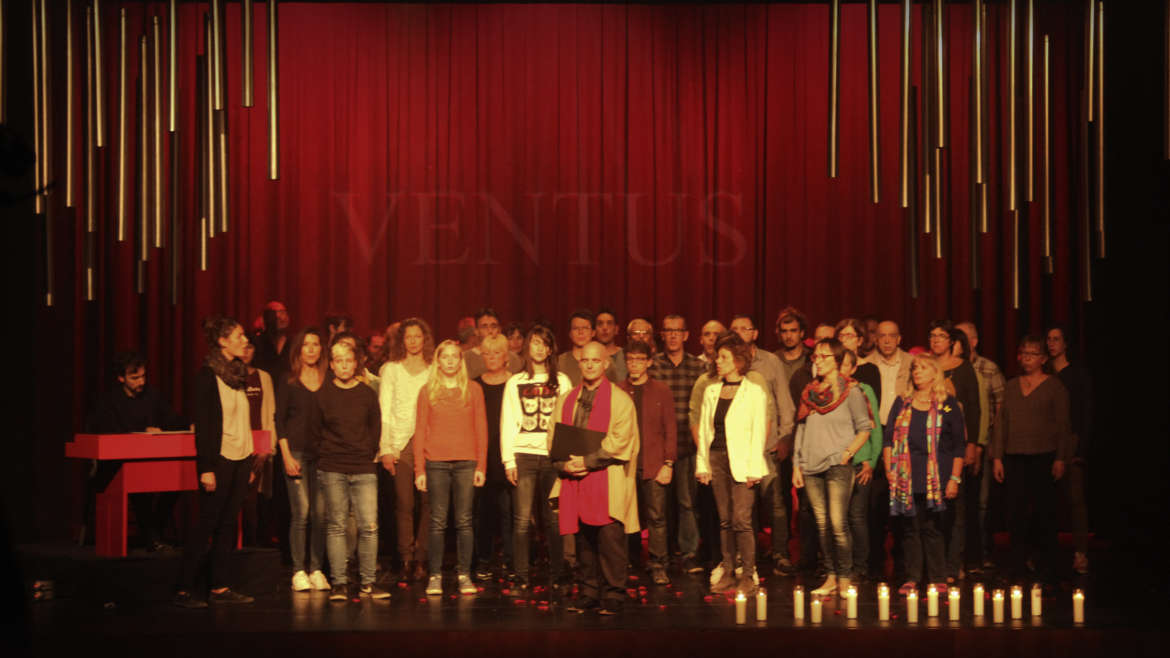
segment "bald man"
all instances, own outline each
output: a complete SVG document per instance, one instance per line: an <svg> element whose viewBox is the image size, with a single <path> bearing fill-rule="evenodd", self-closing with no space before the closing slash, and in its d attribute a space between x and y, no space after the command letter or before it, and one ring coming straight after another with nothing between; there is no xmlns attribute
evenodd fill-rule
<svg viewBox="0 0 1170 658"><path fill-rule="evenodd" d="M595 340L583 346L578 362L581 370L581 382L558 399L551 419L557 423L605 433L599 449L587 455L571 455L568 461L557 461L552 465L562 474L549 497L559 499L559 528L562 535L575 535L580 572L579 593L568 609L575 612L597 610L602 614L620 614L625 594L628 558L626 534L640 531L637 507L637 461L640 445L635 406L631 397L607 379L605 373L610 364L605 347ZM551 451L556 432L555 423L548 432L548 446Z"/></svg>

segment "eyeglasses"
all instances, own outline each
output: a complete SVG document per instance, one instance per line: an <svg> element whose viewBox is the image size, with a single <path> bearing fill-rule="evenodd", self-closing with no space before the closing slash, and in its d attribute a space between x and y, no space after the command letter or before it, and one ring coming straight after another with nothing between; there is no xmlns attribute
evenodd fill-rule
<svg viewBox="0 0 1170 658"><path fill-rule="evenodd" d="M814 361L818 361L828 359L832 359L834 355L830 354L814 353L811 357Z"/></svg>
<svg viewBox="0 0 1170 658"><path fill-rule="evenodd" d="M839 333L837 337L838 339L849 338L857 338L858 334L851 332L846 332L842 331L844 332Z"/></svg>
<svg viewBox="0 0 1170 658"><path fill-rule="evenodd" d="M649 336L652 332L648 330L635 330L628 332L630 336Z"/></svg>

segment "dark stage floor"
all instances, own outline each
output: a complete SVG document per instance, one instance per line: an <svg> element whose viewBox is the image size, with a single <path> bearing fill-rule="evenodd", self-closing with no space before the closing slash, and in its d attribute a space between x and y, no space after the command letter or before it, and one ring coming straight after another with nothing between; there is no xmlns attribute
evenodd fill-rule
<svg viewBox="0 0 1170 658"><path fill-rule="evenodd" d="M455 595L453 575L448 574L444 597L425 597L422 583L400 583L385 571L379 578L394 593L390 601L329 602L325 592L291 593L278 550L246 549L232 555L241 591L257 596L255 605L193 610L176 609L168 603L179 564L179 556L136 553L125 559L98 559L89 550L68 546L18 547L18 560L26 585L36 579L54 581L53 600L28 603L24 649L41 656L108 646L124 654L199 655L291 651L298 655L367 655L375 651L393 651L394 655L598 655L599 651L656 655L660 653L798 649L829 655L907 654L918 655L1164 655L1166 594L1136 589L1125 556L1095 556L1093 576L1047 589L1041 619L993 625L989 600L986 619L972 618L970 580L963 584L961 621L946 622L947 604L940 605L941 622L928 619L924 592L918 625L906 623L904 600L895 594L890 605L894 620L879 623L874 583L860 586L859 620L847 621L837 599L826 600L822 624L794 621L792 591L797 583L808 589L816 585L798 577L765 576L760 583L768 594L768 621L755 622L756 601L748 600L748 623L737 627L732 597L707 594L707 576L672 573L672 586L656 586L640 571L630 581L624 613L615 617L570 613L558 596L539 586L527 599L519 599L499 580L483 583L478 596ZM1072 625L1071 592L1077 586L1086 593L1086 625ZM982 580L988 590L1007 583L985 575Z"/></svg>

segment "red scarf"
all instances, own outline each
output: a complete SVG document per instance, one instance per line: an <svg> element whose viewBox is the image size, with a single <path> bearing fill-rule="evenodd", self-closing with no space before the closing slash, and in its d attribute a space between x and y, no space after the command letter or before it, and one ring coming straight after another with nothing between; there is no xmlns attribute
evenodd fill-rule
<svg viewBox="0 0 1170 658"><path fill-rule="evenodd" d="M819 382L815 380L806 386L801 395L800 404L796 419L797 423L801 422L809 415L814 412L822 414L828 414L837 408L848 396L850 389L857 386L857 382L849 377L838 375L841 384L839 394L834 399L832 386L827 382Z"/></svg>
<svg viewBox="0 0 1170 658"><path fill-rule="evenodd" d="M578 521L595 526L604 526L612 521L608 508L608 468L591 472L583 478L562 477L559 501L559 530L561 535L574 534L578 531ZM603 377L600 387L596 390L586 429L607 433L610 424L612 389L611 381ZM582 391L583 384L579 384L568 395L564 403L560 422L572 425L576 403Z"/></svg>

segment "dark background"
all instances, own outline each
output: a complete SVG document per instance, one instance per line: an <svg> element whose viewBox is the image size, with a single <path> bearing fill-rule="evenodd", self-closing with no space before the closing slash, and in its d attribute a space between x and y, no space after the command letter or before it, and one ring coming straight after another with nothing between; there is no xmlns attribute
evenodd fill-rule
<svg viewBox="0 0 1170 658"><path fill-rule="evenodd" d="M298 328L334 309L349 310L363 332L415 313L449 336L458 317L487 302L507 320L546 316L559 326L575 306L612 305L620 317L681 311L691 320L693 352L701 321L744 311L756 314L764 347L776 347L771 326L780 307L795 303L815 321L872 313L902 322L905 346L924 343L926 322L935 317L973 318L981 327L985 352L1012 375L1015 340L1054 321L1071 324L1097 382L1098 420L1090 474L1094 531L1146 560L1164 514L1167 425L1167 262L1170 171L1163 152L1164 19L1158 2L1107 2L1106 131L1108 258L1093 261L1093 302L1081 304L1076 233L1081 20L1079 3L1037 2L1038 25L1054 37L1054 188L1058 254L1056 277L1042 275L1037 254L1038 210L1026 222L1023 309L1010 309L1002 174L995 173L992 234L981 238L981 291L971 290L966 140L968 4L948 3L951 46L949 232L944 260L930 258L928 238L918 238L921 295L912 300L907 291L905 213L897 207L898 29L896 5L881 5L882 203L869 204L865 85L864 4L846 3L842 19L841 177L831 182L825 174L826 5L775 5L417 6L281 6L282 180L266 181L263 5L257 4L256 108L238 108L238 26L233 5L227 22L234 230L213 244L209 273L192 271L196 206L187 190L180 194L185 245L180 305L171 307L164 253L153 256L147 295L134 294L130 247L102 241L99 301L80 301L78 220L57 211L57 305L43 307L42 223L29 200L2 207L8 252L10 384L3 512L15 543L66 539L78 521L81 468L63 459L63 444L78 429L90 396L110 383L109 358L116 349L139 345L150 355L150 380L181 401L185 383L203 355L196 322L209 312L228 312L249 324L267 299L284 299ZM18 137L30 143L28 6L7 3L8 124ZM563 195L582 191L657 198L632 217L622 204L590 206L584 242L573 201L538 219L526 194ZM716 204L712 221L695 210L678 220L668 198L673 191L698 199L721 192L739 197L740 207ZM1006 102L993 92L992 171L1003 170ZM182 102L193 102L194 57L200 34L183 32ZM109 227L114 162L107 147L102 172L102 230ZM427 216L417 200L438 190L464 194L464 209L440 204ZM516 223L511 234L474 195L487 192ZM54 61L56 127L63 125L63 60ZM385 216L387 194L415 195L416 206ZM32 174L0 182L7 196L31 190ZM436 222L433 243L420 243L419 216ZM201 19L202 6L182 2L185 25ZM141 6L127 3L134 36L143 24ZM111 8L104 43L115 50L118 35ZM531 236L539 221L545 229L529 251L516 236ZM62 162L63 130L55 129L56 162ZM184 170L193 169L193 148L183 147ZM489 258L481 250L486 238L498 238ZM646 245L639 258L620 245ZM52 46L60 52L65 38L58 28ZM991 4L993 27L1005 6ZM676 239L683 255L668 258ZM373 242L386 216L387 233Z"/></svg>

